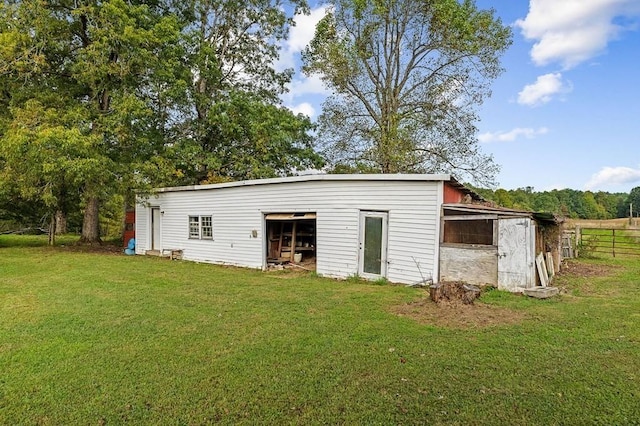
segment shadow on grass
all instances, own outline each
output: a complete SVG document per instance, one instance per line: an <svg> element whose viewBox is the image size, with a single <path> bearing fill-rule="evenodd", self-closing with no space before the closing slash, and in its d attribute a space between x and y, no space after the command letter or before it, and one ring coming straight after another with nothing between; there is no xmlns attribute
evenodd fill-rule
<svg viewBox="0 0 640 426"><path fill-rule="evenodd" d="M7 234L3 235L0 235L0 248L21 247L44 247L48 246L48 235L28 235ZM55 246L68 245L77 243L79 239L79 236L74 234L68 234L56 237Z"/></svg>

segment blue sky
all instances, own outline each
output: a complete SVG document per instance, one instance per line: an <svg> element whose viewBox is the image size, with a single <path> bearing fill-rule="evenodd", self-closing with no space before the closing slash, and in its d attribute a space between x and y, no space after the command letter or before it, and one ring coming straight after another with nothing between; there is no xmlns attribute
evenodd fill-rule
<svg viewBox="0 0 640 426"><path fill-rule="evenodd" d="M500 187L508 189L532 186L538 191L567 188L596 191L627 192L640 184L640 0L477 0L476 4L482 9L493 8L504 23L513 27L513 45L503 57L504 73L492 84L493 94L479 109L478 137L484 152L491 154L502 169L497 179ZM315 24L324 14L324 6L312 6L311 15L297 17L289 39L283 48L279 67L292 67L298 71L284 100L285 104L295 111L304 113L315 119L321 111L321 102L328 93L317 77L307 78L299 73L299 53L312 37Z"/></svg>

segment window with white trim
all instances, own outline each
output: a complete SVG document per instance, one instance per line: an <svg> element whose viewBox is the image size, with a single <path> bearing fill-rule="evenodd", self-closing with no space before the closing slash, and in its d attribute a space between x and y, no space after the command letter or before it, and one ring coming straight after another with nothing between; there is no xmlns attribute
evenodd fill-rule
<svg viewBox="0 0 640 426"><path fill-rule="evenodd" d="M197 239L200 238L200 217L198 216L189 216L189 238L193 238Z"/></svg>
<svg viewBox="0 0 640 426"><path fill-rule="evenodd" d="M202 216L200 217L201 221L201 234L200 234L202 239L212 239L213 237L212 220L212 216Z"/></svg>
<svg viewBox="0 0 640 426"><path fill-rule="evenodd" d="M212 216L189 216L189 239L213 239L213 235Z"/></svg>
<svg viewBox="0 0 640 426"><path fill-rule="evenodd" d="M189 216L189 238L193 239L202 240L213 240L213 218L210 216Z"/></svg>

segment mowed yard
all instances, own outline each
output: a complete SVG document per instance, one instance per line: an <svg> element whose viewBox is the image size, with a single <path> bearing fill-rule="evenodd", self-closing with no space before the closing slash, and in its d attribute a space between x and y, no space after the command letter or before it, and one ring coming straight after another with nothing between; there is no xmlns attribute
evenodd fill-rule
<svg viewBox="0 0 640 426"><path fill-rule="evenodd" d="M112 253L84 252L68 245L45 248L43 237L0 237L0 424L485 424L640 424L640 259L597 259L575 262L556 281L563 295L549 300L535 300L498 291L487 291L473 307L433 305L424 290L352 279L341 281L288 271L264 272Z"/></svg>

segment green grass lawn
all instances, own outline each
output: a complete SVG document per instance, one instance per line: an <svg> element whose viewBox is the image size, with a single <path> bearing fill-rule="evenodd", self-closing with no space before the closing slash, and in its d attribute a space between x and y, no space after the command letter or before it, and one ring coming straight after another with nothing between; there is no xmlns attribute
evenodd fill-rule
<svg viewBox="0 0 640 426"><path fill-rule="evenodd" d="M550 300L536 300L497 291L486 292L480 300L507 316L522 319L483 327L420 321L394 314L396 307L425 298L424 290L350 280L338 281L283 271L270 273L146 257L82 252L68 247L41 247L44 237L0 237L0 424L379 424L640 424L640 261L592 259L573 265L575 270L586 270L590 276L562 276L557 282L565 294Z"/></svg>

